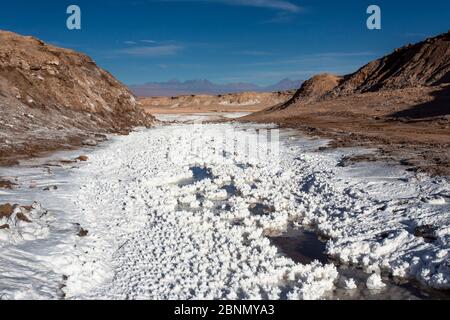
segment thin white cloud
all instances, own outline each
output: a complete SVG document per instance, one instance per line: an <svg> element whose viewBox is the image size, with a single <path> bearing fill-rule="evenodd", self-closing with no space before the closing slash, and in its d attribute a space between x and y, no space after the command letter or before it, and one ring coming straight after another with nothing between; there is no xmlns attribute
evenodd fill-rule
<svg viewBox="0 0 450 320"><path fill-rule="evenodd" d="M165 56L169 56L174 55L181 51L184 47L177 45L163 45L159 46L145 46L135 47L123 49L118 51L118 53L138 57L150 57Z"/></svg>
<svg viewBox="0 0 450 320"><path fill-rule="evenodd" d="M271 52L261 51L245 50L247 51L243 51L236 53L238 54L250 56L271 56L272 54Z"/></svg>
<svg viewBox="0 0 450 320"><path fill-rule="evenodd" d="M298 13L303 9L299 5L287 0L158 0L164 2L194 2L217 3L221 3L229 5L238 6L256 7L261 8L272 9L283 12L294 13Z"/></svg>
<svg viewBox="0 0 450 320"><path fill-rule="evenodd" d="M294 13L301 11L301 7L291 2L282 0L216 0L217 2L221 2L232 5L247 6L274 9Z"/></svg>
<svg viewBox="0 0 450 320"><path fill-rule="evenodd" d="M125 41L122 43L129 45L136 45L140 42L141 43L151 44L155 44L157 42L153 40L149 40L145 39L143 40L137 40L139 41L131 40Z"/></svg>

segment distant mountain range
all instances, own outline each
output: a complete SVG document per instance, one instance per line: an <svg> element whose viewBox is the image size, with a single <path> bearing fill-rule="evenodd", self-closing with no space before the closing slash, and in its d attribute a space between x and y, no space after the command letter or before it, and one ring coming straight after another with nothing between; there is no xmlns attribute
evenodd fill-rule
<svg viewBox="0 0 450 320"><path fill-rule="evenodd" d="M151 82L140 85L130 85L129 88L135 95L141 97L164 96L171 96L207 94L214 95L232 93L238 93L251 91L258 92L273 92L290 90L294 89L297 90L303 82L302 80L293 80L286 78L273 85L267 86L261 86L250 83L239 83L217 84L207 80L190 80L182 82L178 80L171 80L167 82Z"/></svg>

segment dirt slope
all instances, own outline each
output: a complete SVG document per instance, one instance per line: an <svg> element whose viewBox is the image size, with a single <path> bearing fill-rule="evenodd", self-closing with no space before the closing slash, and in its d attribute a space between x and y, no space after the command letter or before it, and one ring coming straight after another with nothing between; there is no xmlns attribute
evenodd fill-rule
<svg viewBox="0 0 450 320"><path fill-rule="evenodd" d="M413 45L408 45L398 49L389 55L368 64L353 74L346 77L345 81L333 90L333 95L337 95L370 92L382 90L389 90L425 86L434 86L450 82L450 30L449 32Z"/></svg>
<svg viewBox="0 0 450 320"><path fill-rule="evenodd" d="M281 104L275 105L267 110L269 112L285 109L294 104L298 102L305 103L310 103L316 101L331 91L339 85L343 81L343 77L331 74L319 74L304 82L301 87L292 97L292 98Z"/></svg>
<svg viewBox="0 0 450 320"><path fill-rule="evenodd" d="M433 173L450 174L450 32L441 35L413 45L409 45L399 49L387 56L369 63L353 74L342 77L327 74L314 77L304 83L294 96L287 103L276 105L243 118L242 121L277 122L287 125L297 127L308 133L334 138L334 146L375 146L380 148L385 156Z"/></svg>
<svg viewBox="0 0 450 320"><path fill-rule="evenodd" d="M153 117L143 112L131 92L110 74L98 67L92 59L83 54L49 45L35 38L23 36L0 30L0 159L12 158L42 150L58 148L67 144L76 144L100 132L124 132L135 126L149 125L154 121Z"/></svg>

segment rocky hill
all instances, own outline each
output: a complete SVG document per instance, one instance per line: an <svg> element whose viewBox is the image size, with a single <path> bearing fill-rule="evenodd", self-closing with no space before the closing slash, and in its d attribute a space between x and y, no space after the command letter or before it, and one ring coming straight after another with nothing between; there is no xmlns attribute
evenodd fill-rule
<svg viewBox="0 0 450 320"><path fill-rule="evenodd" d="M353 146L358 145L378 146L385 151L384 155L396 153L405 163L418 163L418 167L434 173L450 174L450 87L450 31L413 45L405 46L384 57L369 63L354 73L343 77L328 74L318 75L305 82L289 101L271 107L243 118L242 121L276 122L299 128L307 132L335 138L335 145Z"/></svg>
<svg viewBox="0 0 450 320"><path fill-rule="evenodd" d="M338 87L333 90L333 95L337 95L370 92L385 90L401 89L410 87L433 86L439 85L445 83L450 83L450 31L439 36L427 39L414 45L410 44L396 50L392 53L380 59L374 61L368 64L353 74L349 75L345 79Z"/></svg>
<svg viewBox="0 0 450 320"><path fill-rule="evenodd" d="M269 112L285 109L294 104L298 102L305 103L310 103L316 101L331 91L339 85L343 81L343 77L331 74L319 74L304 82L303 83L300 89L296 91L292 98L283 103L274 106L266 111Z"/></svg>
<svg viewBox="0 0 450 320"><path fill-rule="evenodd" d="M13 158L20 155L25 155L41 150L58 148L65 145L83 141L96 133L125 132L136 126L150 125L154 120L152 116L144 113L130 91L110 74L98 67L92 59L83 54L49 45L33 37L28 37L5 31L0 32L0 159Z"/></svg>
<svg viewBox="0 0 450 320"><path fill-rule="evenodd" d="M304 104L358 94L373 92L389 91L408 88L431 87L436 86L450 82L450 30L449 32L413 45L411 44L395 50L393 53L367 64L353 74L342 76L327 74L320 74L304 82L293 98L286 103L269 109L269 111L282 110L298 104Z"/></svg>

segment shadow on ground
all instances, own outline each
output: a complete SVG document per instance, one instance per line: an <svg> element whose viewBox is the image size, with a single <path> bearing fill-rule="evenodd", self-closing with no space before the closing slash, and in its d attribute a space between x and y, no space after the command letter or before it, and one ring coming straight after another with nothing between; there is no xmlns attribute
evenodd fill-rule
<svg viewBox="0 0 450 320"><path fill-rule="evenodd" d="M419 120L420 119L435 117L442 117L450 115L450 84L441 90L433 93L434 98L432 101L414 106L406 110L403 110L390 115L393 117L396 118L406 118Z"/></svg>

